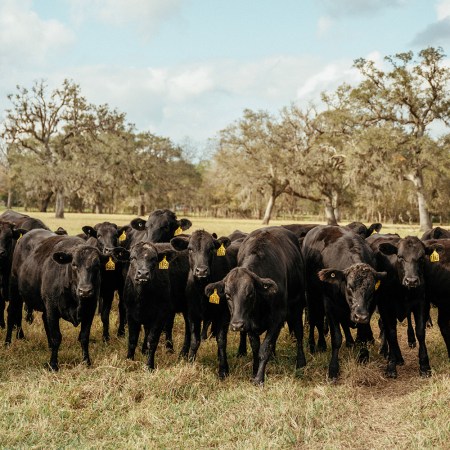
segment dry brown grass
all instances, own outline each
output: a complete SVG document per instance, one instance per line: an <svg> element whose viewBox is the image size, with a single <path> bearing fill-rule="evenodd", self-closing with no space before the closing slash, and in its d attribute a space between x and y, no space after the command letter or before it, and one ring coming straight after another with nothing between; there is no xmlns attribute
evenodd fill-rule
<svg viewBox="0 0 450 450"><path fill-rule="evenodd" d="M238 342L237 334L229 333L230 376L221 383L216 376L217 364L215 341L202 342L196 363L189 364L168 353L160 345L156 357L157 369L150 374L145 368L145 357L138 352L135 362L126 361L126 340L113 337L108 344L103 343L99 316L95 318L92 333L91 354L94 366L88 368L81 364L81 353L77 339L79 330L61 320L63 340L60 352L60 373L50 373L43 367L49 356L41 319L38 314L33 325L23 325L27 340L14 342L9 348L0 347L0 448L140 448L302 449L380 449L393 448L398 449L449 448L450 436L448 408L450 404L449 364L444 344L436 325L426 333L433 376L427 379L419 378L417 349L408 349L406 341L406 326L401 324L398 331L406 365L398 368L398 380L384 378L385 361L377 354L378 342L371 350L371 361L362 367L355 362L355 350L343 348L341 352L341 376L337 384L329 384L326 379L329 354L306 355L308 364L300 376L295 377L295 347L286 330L282 331L277 347L277 358L268 365L266 385L262 388L250 384L251 358L235 358ZM68 215L63 224L70 232L78 232L81 224L93 224L105 220L126 223L130 219L93 216L77 217L74 223ZM217 221L210 224L197 221L196 226L223 234L257 224ZM178 317L175 326L175 347L181 349L182 322ZM112 332L117 331L117 317L115 309L112 316ZM60 225L44 217L44 221L54 228Z"/></svg>

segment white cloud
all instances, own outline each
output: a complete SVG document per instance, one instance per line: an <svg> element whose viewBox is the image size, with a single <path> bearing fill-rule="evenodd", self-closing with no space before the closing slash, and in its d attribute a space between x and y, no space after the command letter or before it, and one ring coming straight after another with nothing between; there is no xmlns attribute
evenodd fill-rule
<svg viewBox="0 0 450 450"><path fill-rule="evenodd" d="M385 9L395 7L406 5L411 0L320 0L320 1L331 16L336 17L340 17L349 15L364 16L373 14Z"/></svg>
<svg viewBox="0 0 450 450"><path fill-rule="evenodd" d="M53 20L42 20L32 9L32 0L17 1L13 0L1 0L0 5L0 63L3 72L13 65L16 69L31 64L42 64L56 52L64 51L74 40L74 34L60 22Z"/></svg>
<svg viewBox="0 0 450 450"><path fill-rule="evenodd" d="M439 2L438 0L436 7L438 20L441 20L447 18L450 14L450 0L440 0Z"/></svg>
<svg viewBox="0 0 450 450"><path fill-rule="evenodd" d="M318 21L317 30L319 38L320 37L325 35L331 28L333 24L333 20L328 16L321 16Z"/></svg>
<svg viewBox="0 0 450 450"><path fill-rule="evenodd" d="M120 26L133 25L141 36L147 39L153 36L163 22L168 19L179 13L182 4L182 0L69 0L72 16L75 22L79 24L90 19L94 19L113 26Z"/></svg>

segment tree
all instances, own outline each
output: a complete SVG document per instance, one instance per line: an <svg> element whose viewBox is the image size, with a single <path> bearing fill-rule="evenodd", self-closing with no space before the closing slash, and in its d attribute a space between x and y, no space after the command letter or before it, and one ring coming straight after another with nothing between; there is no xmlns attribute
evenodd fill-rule
<svg viewBox="0 0 450 450"><path fill-rule="evenodd" d="M4 122L2 137L10 144L16 144L20 156L29 157L36 163L36 169L45 169L47 186L45 190L55 195L55 217L64 217L64 198L70 182L83 178L84 172L77 162L83 161L82 156L88 154L90 159L84 159L85 165L92 164L92 158L96 156L90 152L93 142L99 139L100 134L123 130L125 116L109 109L107 105L96 107L87 103L86 99L81 96L80 86L66 79L61 87L48 94L48 88L44 81L35 82L30 90L17 86L17 92L8 96L13 106L6 111L6 118ZM31 169L26 175L33 177Z"/></svg>
<svg viewBox="0 0 450 450"><path fill-rule="evenodd" d="M445 65L443 49L430 47L419 52L419 60L415 62L413 52L401 53L384 58L391 67L386 72L376 67L375 62L361 58L355 61L354 65L365 79L353 90L352 95L362 121L367 126L378 124L389 124L400 131L404 138L398 142L397 154L400 156L402 177L412 183L417 200L421 230L431 229L432 224L430 218L427 200L429 194L426 187L425 172L432 164L433 155L429 151L429 134L431 126L439 120L448 125L450 121L450 92L448 88L450 77L450 69Z"/></svg>

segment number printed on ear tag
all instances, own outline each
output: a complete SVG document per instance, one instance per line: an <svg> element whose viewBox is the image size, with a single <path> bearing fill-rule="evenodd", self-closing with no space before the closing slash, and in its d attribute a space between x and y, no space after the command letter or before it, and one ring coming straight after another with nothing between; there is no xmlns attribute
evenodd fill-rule
<svg viewBox="0 0 450 450"><path fill-rule="evenodd" d="M430 258L430 262L439 262L440 258L439 257L439 253L435 250L431 253Z"/></svg>
<svg viewBox="0 0 450 450"><path fill-rule="evenodd" d="M105 266L105 268L108 272L109 271L115 270L115 265L114 261L113 261L111 256L110 256L108 261Z"/></svg>
<svg viewBox="0 0 450 450"><path fill-rule="evenodd" d="M169 263L166 258L166 256L164 256L164 258L160 261L159 265L159 269L164 270L168 270L169 268Z"/></svg>
<svg viewBox="0 0 450 450"><path fill-rule="evenodd" d="M226 252L226 247L225 249L223 242L220 247L217 250L217 256L225 256Z"/></svg>

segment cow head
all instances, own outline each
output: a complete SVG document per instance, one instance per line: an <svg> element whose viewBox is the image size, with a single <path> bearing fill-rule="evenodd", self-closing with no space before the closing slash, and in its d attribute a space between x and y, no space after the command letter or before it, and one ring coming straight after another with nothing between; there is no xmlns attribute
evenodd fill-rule
<svg viewBox="0 0 450 450"><path fill-rule="evenodd" d="M344 270L331 269L324 269L318 272L318 276L321 281L333 284L339 287L340 291L345 293L345 297L350 310L350 318L354 323L366 324L370 321L371 315L375 309L375 305L373 299L375 291L379 285L379 282L386 277L386 272L376 272L370 265L362 263L357 263Z"/></svg>
<svg viewBox="0 0 450 450"><path fill-rule="evenodd" d="M169 264L176 256L176 251L171 249L160 251L153 244L145 242L139 242L132 246L129 256L130 265L128 275L136 285L143 285L151 282L154 278L156 273L159 269L159 263L165 259Z"/></svg>
<svg viewBox="0 0 450 450"><path fill-rule="evenodd" d="M368 227L364 224L360 222L353 222L349 224L344 227L351 230L355 233L359 235L364 239L370 236L374 233L379 233L382 228L382 224L380 223L373 223Z"/></svg>
<svg viewBox="0 0 450 450"><path fill-rule="evenodd" d="M184 218L178 220L175 213L169 210L166 209L162 210L156 210L151 213L146 221L139 218L132 220L130 224L135 229L139 231L145 231L146 233L144 240L148 242L158 243L163 242L168 242L177 234L190 228L192 224L190 220Z"/></svg>
<svg viewBox="0 0 450 450"><path fill-rule="evenodd" d="M96 224L94 227L88 226L83 226L82 229L88 238L96 238L96 245L100 252L106 255L110 254L112 250L118 246L120 242L119 241L120 236L127 230L128 226L122 227L117 227L115 223L106 222Z"/></svg>
<svg viewBox="0 0 450 450"><path fill-rule="evenodd" d="M214 259L221 256L217 255L218 250L222 245L225 250L231 243L230 239L226 237L217 238L215 234L211 234L203 230L197 230L190 236L181 236L172 238L170 242L173 248L179 251L188 249L190 269L195 279L200 280L205 280L211 275L211 269Z"/></svg>
<svg viewBox="0 0 450 450"><path fill-rule="evenodd" d="M231 270L223 280L216 283L212 283L206 286L205 293L209 298L217 289L217 294L221 297L225 297L231 314L230 326L233 331L243 331L251 329L252 321L252 317L255 307L259 302L267 300L278 294L278 286L271 278L262 278L246 268L238 267Z"/></svg>
<svg viewBox="0 0 450 450"><path fill-rule="evenodd" d="M395 264L400 282L405 287L409 289L417 288L422 286L424 282L424 271L425 259L435 251L439 253L443 252L443 246L437 243L427 244L423 242L418 238L414 236L409 236L396 242L384 242L379 245L379 251L385 255L390 256L396 256L396 260Z"/></svg>
<svg viewBox="0 0 450 450"><path fill-rule="evenodd" d="M27 232L27 230L21 229L16 229L15 224L7 221L0 221L0 266L6 263L12 255L14 249L14 245L21 236Z"/></svg>

